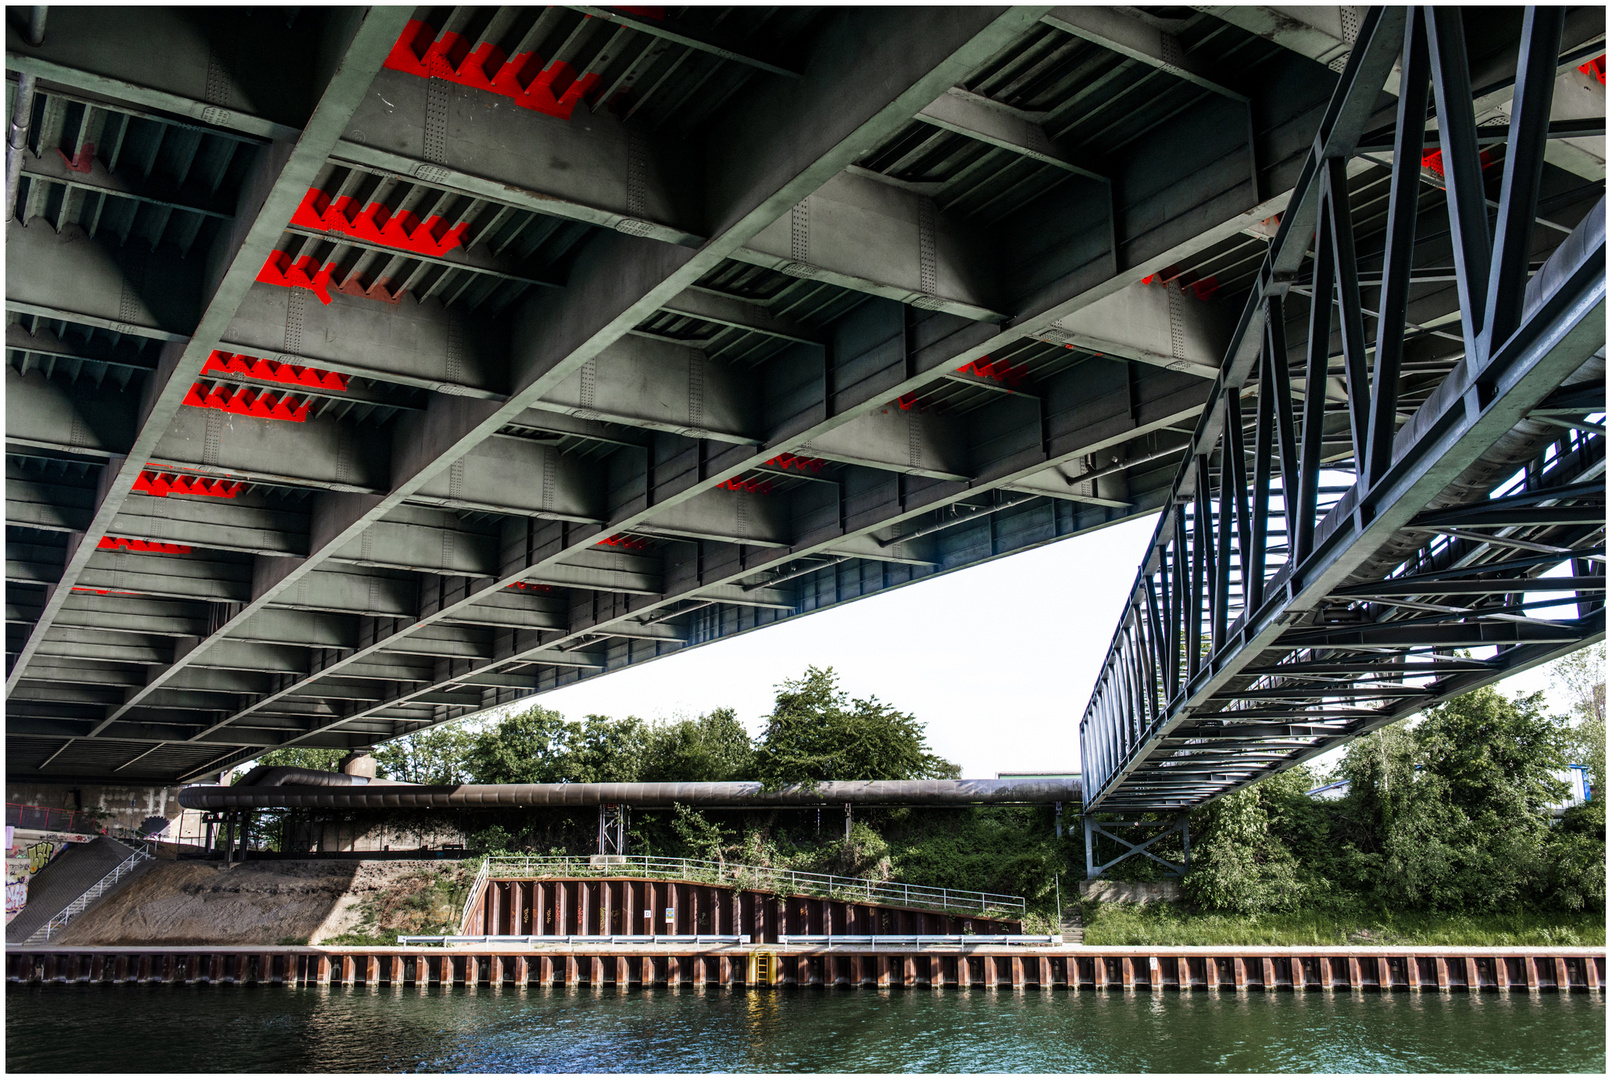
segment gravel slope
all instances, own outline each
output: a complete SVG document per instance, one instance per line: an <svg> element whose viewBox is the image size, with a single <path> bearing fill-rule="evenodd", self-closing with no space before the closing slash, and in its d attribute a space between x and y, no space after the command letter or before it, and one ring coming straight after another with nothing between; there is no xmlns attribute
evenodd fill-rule
<svg viewBox="0 0 1612 1080"><path fill-rule="evenodd" d="M363 899L422 869L455 866L454 862L341 860L306 860L239 864L227 869L218 864L186 861L161 863L71 924L58 940L61 945L271 945L286 942L317 942L353 929Z"/></svg>

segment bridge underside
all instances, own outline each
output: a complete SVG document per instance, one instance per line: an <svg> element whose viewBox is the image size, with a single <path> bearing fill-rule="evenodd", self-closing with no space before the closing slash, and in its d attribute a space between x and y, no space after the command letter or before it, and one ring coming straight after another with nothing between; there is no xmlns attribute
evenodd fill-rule
<svg viewBox="0 0 1612 1080"><path fill-rule="evenodd" d="M1377 10L1368 18L1247 307L1135 587L1081 728L1087 811L1123 812L1194 807L1429 705L1601 639L1605 630L1605 178L1561 187L1548 162L1563 68L1571 61L1560 9L1530 9L1523 22L1505 140L1492 144L1467 107L1477 81L1460 10ZM1390 166L1364 187L1349 175L1348 163L1381 147ZM1372 116L1391 71L1399 110L1386 126Z"/></svg>
<svg viewBox="0 0 1612 1080"><path fill-rule="evenodd" d="M359 748L629 665L1161 509L1205 407L1361 23L1356 9L1093 9L626 9L515 8L53 9L36 44L23 7L7 12L7 105L28 130L7 244L7 763L13 777L137 783L200 779L281 745ZM1604 52L1603 11L1566 10L1533 259L1584 218L1604 182L1604 85L1582 67ZM1431 223L1419 239L1400 407L1410 411L1459 360L1461 338L1449 243ZM1476 115L1506 120L1516 84L1519 13L1473 9L1464 24ZM1318 404L1324 459L1335 465L1350 437L1340 350ZM1392 151L1363 143L1341 166L1352 200L1380 202ZM1427 170L1420 194L1429 223L1442 214L1437 173ZM1383 226L1363 211L1354 221L1363 253ZM1393 120L1393 96L1369 101L1376 127Z"/></svg>

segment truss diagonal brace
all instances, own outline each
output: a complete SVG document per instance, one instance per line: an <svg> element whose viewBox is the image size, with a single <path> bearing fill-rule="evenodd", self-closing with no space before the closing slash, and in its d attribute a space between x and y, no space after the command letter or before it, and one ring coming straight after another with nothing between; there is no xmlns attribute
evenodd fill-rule
<svg viewBox="0 0 1612 1080"><path fill-rule="evenodd" d="M1138 842L1132 842L1108 830L1091 815L1084 815L1082 819L1085 839L1088 880L1095 879L1105 870L1135 855L1140 855L1156 861L1178 876L1184 876L1190 868L1190 850L1187 815L1182 814L1161 830ZM1147 850L1161 840L1178 834L1181 838L1183 849L1183 863L1173 863ZM1123 846L1126 850L1116 857L1097 866L1095 855L1095 842L1098 835L1107 837ZM1119 822L1112 825L1145 824L1141 822Z"/></svg>

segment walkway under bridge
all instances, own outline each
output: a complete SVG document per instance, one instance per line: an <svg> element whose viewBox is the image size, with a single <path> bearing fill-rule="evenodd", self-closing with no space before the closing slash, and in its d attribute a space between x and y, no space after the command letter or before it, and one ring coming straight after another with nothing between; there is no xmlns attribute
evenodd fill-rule
<svg viewBox="0 0 1612 1080"><path fill-rule="evenodd" d="M1194 433L1080 726L1086 812L1123 815L1194 808L1385 724L1603 638L1605 625L1605 184L1567 184L1554 165L1553 89L1572 58L1563 54L1563 9L1528 9L1523 22L1506 125L1479 127L1461 9L1376 9L1366 18Z"/></svg>

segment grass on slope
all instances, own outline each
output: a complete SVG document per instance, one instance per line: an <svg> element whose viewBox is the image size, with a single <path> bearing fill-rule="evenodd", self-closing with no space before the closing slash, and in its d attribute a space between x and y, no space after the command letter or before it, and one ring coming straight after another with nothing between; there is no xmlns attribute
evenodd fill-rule
<svg viewBox="0 0 1612 1080"><path fill-rule="evenodd" d="M1373 910L1361 907L1339 911L1309 911L1253 917L1189 913L1176 904L1154 903L1140 905L1085 903L1083 913L1085 945L1294 945L1584 946L1597 948L1606 944L1604 914L1597 912L1567 913L1516 912L1499 915L1441 915Z"/></svg>

